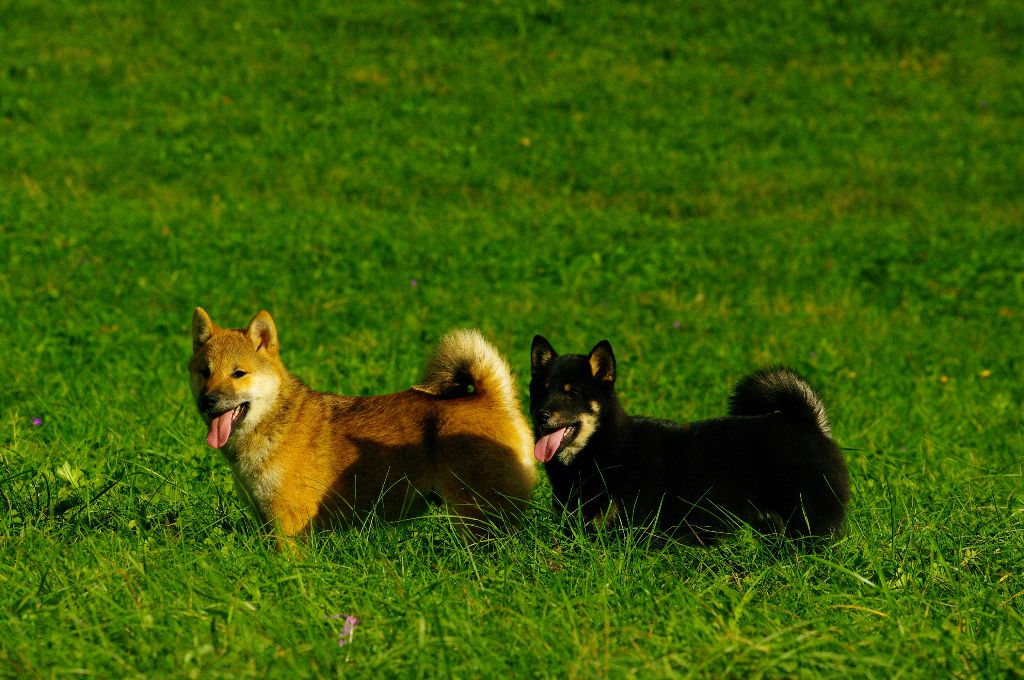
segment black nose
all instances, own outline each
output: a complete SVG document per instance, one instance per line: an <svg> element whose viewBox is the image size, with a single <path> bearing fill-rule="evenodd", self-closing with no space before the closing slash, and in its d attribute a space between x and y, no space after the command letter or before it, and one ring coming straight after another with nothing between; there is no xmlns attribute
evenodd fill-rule
<svg viewBox="0 0 1024 680"><path fill-rule="evenodd" d="M545 410L537 411L537 419L539 424L543 425L547 424L551 417L551 413Z"/></svg>
<svg viewBox="0 0 1024 680"><path fill-rule="evenodd" d="M205 394L199 398L199 406L202 411L209 411L216 407L218 400L217 396L210 394Z"/></svg>

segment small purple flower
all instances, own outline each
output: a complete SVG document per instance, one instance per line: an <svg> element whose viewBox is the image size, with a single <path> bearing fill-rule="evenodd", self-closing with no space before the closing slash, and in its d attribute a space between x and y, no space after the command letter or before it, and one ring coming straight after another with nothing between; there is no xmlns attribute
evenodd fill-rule
<svg viewBox="0 0 1024 680"><path fill-rule="evenodd" d="M41 426L42 424L42 419L38 417L35 417L32 422L33 426Z"/></svg>
<svg viewBox="0 0 1024 680"><path fill-rule="evenodd" d="M812 359L812 360L817 358L817 352L813 351L812 350L809 354L810 359Z"/></svg>
<svg viewBox="0 0 1024 680"><path fill-rule="evenodd" d="M674 329L678 329L677 330L681 328L681 321L677 320L672 323Z"/></svg>
<svg viewBox="0 0 1024 680"><path fill-rule="evenodd" d="M410 280L410 285L413 289L418 287L418 280L414 278Z"/></svg>
<svg viewBox="0 0 1024 680"><path fill-rule="evenodd" d="M340 619L343 615L345 619L342 630L338 638L338 646L342 647L351 642L354 636L354 631L356 627L360 625L361 621L358 617L351 615L346 616L341 613L325 617L329 620L335 620Z"/></svg>
<svg viewBox="0 0 1024 680"><path fill-rule="evenodd" d="M360 624L360 618L353 616L347 616L341 632L338 638L338 646L342 647L352 642L355 628Z"/></svg>

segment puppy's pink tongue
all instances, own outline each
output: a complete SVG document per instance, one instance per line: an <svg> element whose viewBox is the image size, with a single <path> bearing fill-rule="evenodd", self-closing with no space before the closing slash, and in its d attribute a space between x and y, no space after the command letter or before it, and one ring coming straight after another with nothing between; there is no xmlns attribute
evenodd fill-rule
<svg viewBox="0 0 1024 680"><path fill-rule="evenodd" d="M560 445L566 428L562 428L545 436L538 440L535 446L535 456L538 461L545 463L549 461L554 455Z"/></svg>
<svg viewBox="0 0 1024 680"><path fill-rule="evenodd" d="M230 435L233 421L234 411L227 411L216 418L210 423L210 427L206 441L209 446L218 449L224 446Z"/></svg>

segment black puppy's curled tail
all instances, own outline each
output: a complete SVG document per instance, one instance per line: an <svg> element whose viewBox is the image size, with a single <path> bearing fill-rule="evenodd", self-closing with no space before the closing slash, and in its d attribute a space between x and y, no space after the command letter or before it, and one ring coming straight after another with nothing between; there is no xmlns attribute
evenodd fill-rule
<svg viewBox="0 0 1024 680"><path fill-rule="evenodd" d="M773 367L760 370L745 377L737 384L729 402L729 414L739 416L751 416L780 412L795 419L805 422L821 431L825 436L831 438L831 430L822 400L806 381L790 369L779 367Z"/></svg>

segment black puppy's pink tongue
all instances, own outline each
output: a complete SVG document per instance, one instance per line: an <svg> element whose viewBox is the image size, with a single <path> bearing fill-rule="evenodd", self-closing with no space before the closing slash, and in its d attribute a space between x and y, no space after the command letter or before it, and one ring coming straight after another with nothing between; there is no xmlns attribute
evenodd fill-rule
<svg viewBox="0 0 1024 680"><path fill-rule="evenodd" d="M538 461L545 463L549 461L557 451L561 443L564 434L567 428L562 428L544 436L535 444L535 456Z"/></svg>
<svg viewBox="0 0 1024 680"><path fill-rule="evenodd" d="M231 433L235 409L224 413L212 420L210 424L210 428L206 440L208 445L218 449L224 446L228 439Z"/></svg>

